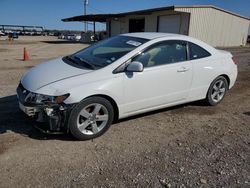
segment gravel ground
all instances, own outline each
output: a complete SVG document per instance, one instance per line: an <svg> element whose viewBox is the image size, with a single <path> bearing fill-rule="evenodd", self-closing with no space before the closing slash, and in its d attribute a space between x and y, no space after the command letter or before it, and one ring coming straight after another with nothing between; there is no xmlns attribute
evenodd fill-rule
<svg viewBox="0 0 250 188"><path fill-rule="evenodd" d="M0 170L0 187L143 187L250 187L250 47L226 49L232 52L238 62L239 74L237 82L221 104L215 107L204 106L201 102L192 103L145 114L120 121L112 126L109 131L101 137L91 141L79 142L69 135L45 135L32 128L36 123L25 116L18 108L15 89L22 74L34 65L46 60L74 52L86 46L84 44L59 41L52 37L23 37L12 43L0 39ZM31 59L27 62L21 61L23 47L27 48Z"/></svg>

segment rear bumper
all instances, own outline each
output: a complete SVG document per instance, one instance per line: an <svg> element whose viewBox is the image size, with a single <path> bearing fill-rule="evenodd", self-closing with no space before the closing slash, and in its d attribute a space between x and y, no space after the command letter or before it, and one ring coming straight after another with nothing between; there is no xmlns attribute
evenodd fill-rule
<svg viewBox="0 0 250 188"><path fill-rule="evenodd" d="M230 75L230 82L229 89L231 89L234 85L236 81L238 74L238 69L237 65L234 65L233 69Z"/></svg>

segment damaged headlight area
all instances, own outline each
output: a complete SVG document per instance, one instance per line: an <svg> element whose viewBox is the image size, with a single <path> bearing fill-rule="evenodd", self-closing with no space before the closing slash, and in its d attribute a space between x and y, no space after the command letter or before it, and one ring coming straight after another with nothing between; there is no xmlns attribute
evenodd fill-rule
<svg viewBox="0 0 250 188"><path fill-rule="evenodd" d="M42 125L42 130L44 127L44 131L48 133L49 131L50 133L57 132L68 132L67 120L72 109L74 105L75 104L65 104L64 101L71 95L68 93L63 95L57 96L53 96L36 93L30 91L23 87L21 83L20 83L17 89L17 95L19 102L19 106L21 110L29 116L34 118L37 121L43 123L41 122L47 123L46 125ZM46 126L49 125L49 127Z"/></svg>
<svg viewBox="0 0 250 188"><path fill-rule="evenodd" d="M27 96L25 100L28 103L35 104L38 108L38 105L40 109L40 113L37 113L37 121L44 122L46 122L45 121L49 123L49 130L46 131L58 132L64 130L64 132L67 128L65 126L67 118L69 113L70 107L69 105L64 104L64 101L68 98L70 94L68 94L57 96L52 96L34 93L30 92Z"/></svg>
<svg viewBox="0 0 250 188"><path fill-rule="evenodd" d="M68 98L70 94L67 94L59 96L53 96L45 95L31 92L26 96L25 101L25 102L39 104L60 104L62 103Z"/></svg>

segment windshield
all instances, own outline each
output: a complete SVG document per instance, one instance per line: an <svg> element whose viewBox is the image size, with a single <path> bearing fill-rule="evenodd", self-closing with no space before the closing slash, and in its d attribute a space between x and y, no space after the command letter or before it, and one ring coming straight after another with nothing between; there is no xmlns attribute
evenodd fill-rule
<svg viewBox="0 0 250 188"><path fill-rule="evenodd" d="M100 42L95 44L72 55L67 57L69 59L74 63L75 62L78 66L82 66L86 68L94 69L98 69L106 66L111 64L115 61L136 48L149 40L145 39L139 38L134 37L122 36L117 36Z"/></svg>

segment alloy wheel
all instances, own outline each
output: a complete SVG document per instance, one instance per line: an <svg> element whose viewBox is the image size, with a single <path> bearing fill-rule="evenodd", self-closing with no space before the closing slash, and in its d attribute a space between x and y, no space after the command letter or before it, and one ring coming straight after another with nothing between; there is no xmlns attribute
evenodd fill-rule
<svg viewBox="0 0 250 188"><path fill-rule="evenodd" d="M223 98L226 92L226 85L224 81L222 80L218 80L213 86L211 94L211 98L213 101L213 102L217 103L221 101Z"/></svg>
<svg viewBox="0 0 250 188"><path fill-rule="evenodd" d="M77 120L77 126L80 132L87 135L93 135L99 133L107 124L109 117L108 111L106 107L104 105L97 103L92 103L83 108L78 115Z"/></svg>

